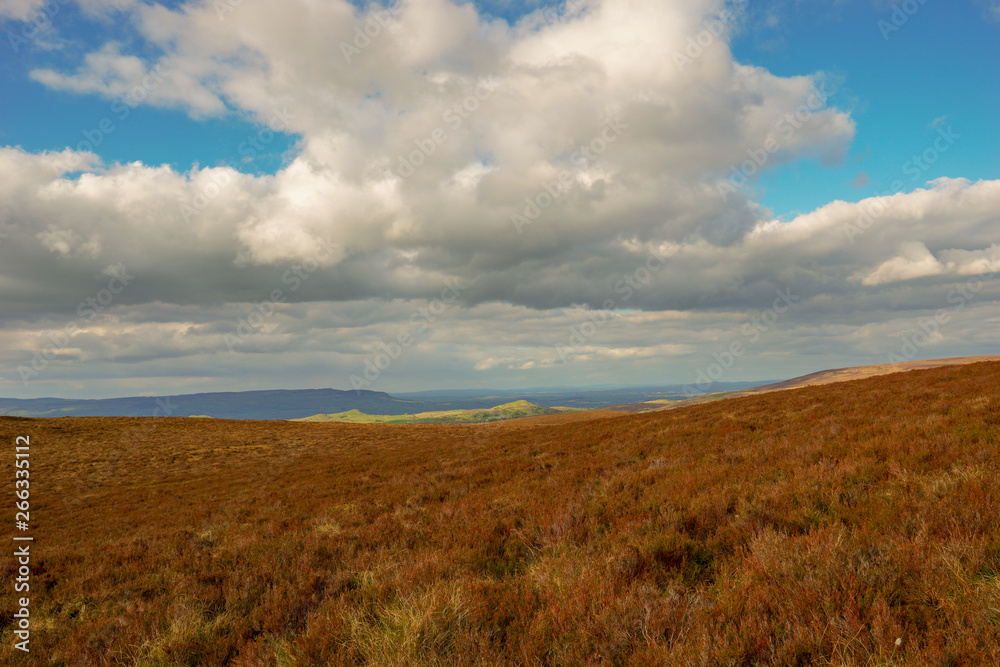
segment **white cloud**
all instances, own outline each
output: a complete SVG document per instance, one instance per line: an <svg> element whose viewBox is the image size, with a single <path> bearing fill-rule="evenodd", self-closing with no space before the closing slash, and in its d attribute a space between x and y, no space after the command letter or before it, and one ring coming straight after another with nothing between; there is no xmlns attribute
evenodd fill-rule
<svg viewBox="0 0 1000 667"><path fill-rule="evenodd" d="M228 205L244 261L269 263L291 258L313 239L325 235L355 252L393 254L417 251L421 259L442 263L466 262L473 253L491 265L513 268L526 258L567 254L603 244L623 232L674 241L693 235L732 244L753 227L757 212L739 200L730 206L719 200L713 183L772 136L775 122L804 103L819 79L805 76L784 78L733 63L725 42L717 39L687 68L676 67L672 58L715 3L596 0L575 3L556 20L539 24L528 19L516 26L479 19L472 4L457 6L445 0L410 0L350 63L341 50L372 15L359 14L344 0L314 7L292 2L280 6L247 0L220 21L214 6L191 4L177 11L139 4L134 11L144 36L165 51L156 62L144 62L112 43L87 56L76 72L36 71L33 77L51 87L121 99L155 71L166 72L144 96L144 103L168 106L183 104L195 116L223 113L227 104L266 121L277 109L286 109L289 129L302 134L301 153L285 170L212 202L211 215ZM775 163L808 154L841 155L855 128L847 113L822 108L786 140ZM570 187L524 236L516 235L510 218L565 172ZM399 176L400 159L424 163L408 179ZM623 127L612 146L602 138L609 120ZM485 80L499 83L497 90L477 97ZM599 146L600 155L578 152L584 146Z"/></svg>
<svg viewBox="0 0 1000 667"><path fill-rule="evenodd" d="M226 112L226 107L220 98L195 81L194 75L183 68L183 62L176 65L166 60L151 65L133 55L122 55L120 44L112 42L105 45L98 51L86 55L82 66L74 74L63 74L50 69L40 69L31 71L31 78L55 90L63 90L82 94L95 93L118 101L118 107L112 109L117 113L119 108L136 108L140 103L166 107L183 106L195 117L217 116Z"/></svg>
<svg viewBox="0 0 1000 667"><path fill-rule="evenodd" d="M410 314L383 305L432 298L450 276L477 283L462 294L454 320L441 320L427 358L470 370L556 372L555 347L574 320L559 309L612 302L624 315L577 351L580 364L649 363L705 347L710 329L722 340L747 312L769 305L777 288L791 287L803 300L799 321L832 333L816 338L834 346L866 345L823 319L846 312L881 336L890 309L938 308L953 281L994 268L1000 182L939 179L914 192L854 203L836 202L782 223L745 196L717 194L731 169L775 137L775 124L804 105L824 75L782 77L735 62L724 38L682 68L673 60L718 1L588 0L572 3L555 19L537 14L514 26L477 16L473 4L438 0L408 0L349 62L342 48L371 17L342 0L326 2L246 0L221 19L212 3L191 3L176 9L123 2L156 59L144 60L119 43L105 44L71 71L37 70L33 78L52 88L122 100L142 89L142 104L183 108L195 118L238 111L268 124L279 111L285 128L301 137L288 164L273 175L251 176L220 165L186 172L136 163L103 165L92 154L80 154L82 175L69 179L71 152L32 154L16 148L0 148L0 197L12 212L0 255L0 323L25 327L76 308L108 264L124 264L138 276L114 305L119 321L104 323L111 340L94 333L73 344L93 358L133 359L151 369L159 356L180 355L196 366L217 353L221 336L250 304L282 288L289 303L247 347L278 356L312 348L358 362L357 341L386 335ZM854 121L845 111L823 106L781 141L767 168L808 155L836 161L854 138ZM297 292L283 280L286 270L313 261L316 266ZM886 206L854 244L848 231L876 204ZM352 322L368 309L393 314L371 331ZM666 259L654 272L645 268L653 252ZM536 218L518 233L512 215ZM416 165L412 174L400 174L400 160ZM443 362L445 342L460 352ZM663 312L692 316L663 323Z"/></svg>
<svg viewBox="0 0 1000 667"><path fill-rule="evenodd" d="M45 231L38 233L37 237L45 248L54 252L58 252L61 256L66 257L72 254L83 253L95 258L100 254L101 246L101 241L99 236L95 234L85 241L78 236L74 231L65 229L58 229L50 225Z"/></svg>
<svg viewBox="0 0 1000 667"><path fill-rule="evenodd" d="M883 263L874 271L862 279L862 285L871 286L940 274L945 271L945 267L934 257L922 242L908 242L901 245L898 256Z"/></svg>

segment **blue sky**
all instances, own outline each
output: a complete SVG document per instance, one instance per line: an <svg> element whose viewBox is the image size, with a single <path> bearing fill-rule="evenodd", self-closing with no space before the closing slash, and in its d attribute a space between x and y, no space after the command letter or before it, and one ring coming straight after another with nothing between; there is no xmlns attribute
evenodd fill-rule
<svg viewBox="0 0 1000 667"><path fill-rule="evenodd" d="M207 166L229 161L239 157L232 149L258 130L254 119L235 111L222 117L192 118L182 110L137 106L124 120L111 107L112 101L99 96L52 90L30 77L31 71L40 68L74 68L82 56L109 40L120 40L133 34L130 24L120 17L104 20L83 16L73 4L66 4L54 15L39 40L13 41L19 52L14 53L10 33L20 38L29 24L23 21L8 21L5 26L4 56L0 63L0 88L5 92L0 134L0 144L20 146L29 151L53 151L76 147L108 117L114 124L114 131L103 138L94 151L109 163L139 160L148 164L168 164L184 172L196 164ZM268 146L267 152L251 163L240 163L238 168L249 173L273 173L285 163L285 152L294 148L295 136L282 135ZM50 49L38 42L55 30L68 44L65 49Z"/></svg>
<svg viewBox="0 0 1000 667"><path fill-rule="evenodd" d="M82 396L302 387L364 388L397 391L456 388L688 383L718 369L720 380L752 380L890 360L1000 353L1000 139L995 120L1000 101L1000 1L939 1L570 0L566 2L403 0L392 10L346 0L172 0L0 0L0 396ZM52 13L36 32L29 23L42 6ZM703 40L697 54L684 63L691 41ZM807 109L819 88L830 96ZM736 342L746 353L726 362Z"/></svg>
<svg viewBox="0 0 1000 667"><path fill-rule="evenodd" d="M809 211L833 199L855 201L889 189L897 178L906 181L906 191L940 176L960 176L975 180L1000 178L1000 138L993 111L1000 107L1000 86L996 85L1000 71L1000 25L980 2L926 2L894 31L893 6L855 0L829 7L827 3L753 3L748 28L733 41L733 53L739 61L764 67L776 74L791 75L822 71L831 74L834 105L850 110L857 123L857 134L842 165L830 166L808 161L786 165L765 174L761 181L762 201L780 215ZM937 134L932 124L939 118L944 127L952 127L961 139L916 181L903 171L905 164L931 147ZM859 172L868 175L867 187L851 187Z"/></svg>

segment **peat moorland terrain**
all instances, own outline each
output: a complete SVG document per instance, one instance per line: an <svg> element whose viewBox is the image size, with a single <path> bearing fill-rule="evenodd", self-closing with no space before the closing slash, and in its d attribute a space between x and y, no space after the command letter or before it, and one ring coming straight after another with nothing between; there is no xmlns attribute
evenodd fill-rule
<svg viewBox="0 0 1000 667"><path fill-rule="evenodd" d="M51 419L0 418L4 440L30 435L32 507L31 655L13 650L13 596L0 596L0 663L62 665L598 665L1000 665L1000 362L981 362L777 391L640 414L579 412L484 424L406 425L164 418L90 417ZM7 549L0 562L7 582L17 569ZM14 480L13 456L4 457L5 479Z"/></svg>

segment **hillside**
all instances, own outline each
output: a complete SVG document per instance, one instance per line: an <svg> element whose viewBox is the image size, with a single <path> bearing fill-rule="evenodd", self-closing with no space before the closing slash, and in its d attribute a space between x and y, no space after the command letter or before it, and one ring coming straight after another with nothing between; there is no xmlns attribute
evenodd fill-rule
<svg viewBox="0 0 1000 667"><path fill-rule="evenodd" d="M674 409L718 400L791 389L831 384L895 373L951 366L960 366L985 362L1000 361L1000 356L973 356L928 360L914 361L843 368L820 371L787 380L734 391L723 391L677 401L655 400L629 406L618 406L607 409L627 409L632 412L644 412L658 410Z"/></svg>
<svg viewBox="0 0 1000 667"><path fill-rule="evenodd" d="M956 366L993 361L1000 361L1000 356L975 356L914 361L826 370L780 382L748 389L748 393L756 393L828 384L872 377L886 374L936 368L944 366Z"/></svg>
<svg viewBox="0 0 1000 667"><path fill-rule="evenodd" d="M538 406L524 400L520 400L486 409L476 410L447 410L422 412L414 414L392 415L368 415L358 410L354 410L333 414L319 414L309 417L291 421L320 422L362 423L480 423L546 415L561 414L561 410Z"/></svg>
<svg viewBox="0 0 1000 667"><path fill-rule="evenodd" d="M393 425L132 418L0 419L4 439L30 435L32 464L32 664L250 665L1000 665L1000 365L994 362L885 375L848 382L766 393L672 410L553 424L519 420L481 425ZM0 596L0 664L30 664L12 645L13 599ZM9 580L17 568L8 548L0 561ZM13 456L6 456L5 479L14 479Z"/></svg>

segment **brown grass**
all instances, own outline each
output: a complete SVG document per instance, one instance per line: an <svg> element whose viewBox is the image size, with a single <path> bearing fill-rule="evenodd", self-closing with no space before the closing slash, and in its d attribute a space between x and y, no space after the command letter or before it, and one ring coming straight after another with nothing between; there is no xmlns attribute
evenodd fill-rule
<svg viewBox="0 0 1000 667"><path fill-rule="evenodd" d="M711 403L673 411L558 424L410 426L117 418L0 419L0 430L11 449L16 435L32 437L34 546L31 659L12 649L13 592L0 595L0 664L74 665L997 665L1000 657L1000 362L913 372ZM8 579L15 569L8 549L0 562ZM4 480L13 480L12 454L4 456Z"/></svg>

